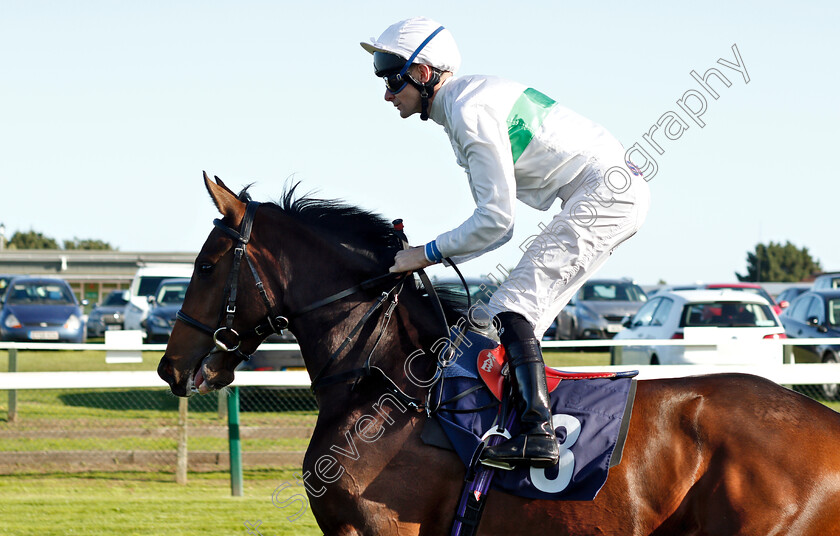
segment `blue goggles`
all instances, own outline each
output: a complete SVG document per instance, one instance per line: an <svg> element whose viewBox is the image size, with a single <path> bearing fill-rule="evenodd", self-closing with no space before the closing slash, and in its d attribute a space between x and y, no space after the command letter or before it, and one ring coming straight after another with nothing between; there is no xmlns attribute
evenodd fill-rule
<svg viewBox="0 0 840 536"><path fill-rule="evenodd" d="M386 89L393 94L397 94L403 90L410 81L413 81L408 74L408 70L420 52L444 27L440 26L425 39L418 47L410 57L406 60L396 54L377 51L373 54L375 74L380 77L385 81Z"/></svg>
<svg viewBox="0 0 840 536"><path fill-rule="evenodd" d="M375 75L381 77L385 81L386 87L391 93L396 94L403 90L408 82L408 77L407 72L410 65L406 60L394 54L376 51L373 55L374 61Z"/></svg>

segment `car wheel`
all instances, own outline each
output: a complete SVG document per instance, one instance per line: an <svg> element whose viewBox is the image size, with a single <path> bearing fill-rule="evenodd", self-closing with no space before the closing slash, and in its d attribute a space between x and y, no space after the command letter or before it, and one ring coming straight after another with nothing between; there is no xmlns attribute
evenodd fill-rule
<svg viewBox="0 0 840 536"><path fill-rule="evenodd" d="M655 354L653 354L651 358L650 363L652 365L660 365L660 362L658 356Z"/></svg>
<svg viewBox="0 0 840 536"><path fill-rule="evenodd" d="M820 387L823 397L827 400L831 401L840 399L840 384L822 384ZM838 361L836 356L830 352L826 352L822 359L822 363L837 363Z"/></svg>

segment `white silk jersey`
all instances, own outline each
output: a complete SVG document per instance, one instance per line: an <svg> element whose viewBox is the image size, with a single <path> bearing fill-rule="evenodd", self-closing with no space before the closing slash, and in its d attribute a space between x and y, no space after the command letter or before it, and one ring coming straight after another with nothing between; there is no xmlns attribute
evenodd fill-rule
<svg viewBox="0 0 840 536"><path fill-rule="evenodd" d="M456 228L438 236L434 243L442 256L465 260L499 247L509 240L513 233L516 198L535 209L546 210L559 198L565 202L576 188L585 174L595 169L603 173L614 166L624 166L625 151L621 144L603 127L558 104L541 93L522 84L496 77L474 75L448 78L437 91L431 105L430 118L444 127L453 147L458 164L465 169L476 207L471 216Z"/></svg>

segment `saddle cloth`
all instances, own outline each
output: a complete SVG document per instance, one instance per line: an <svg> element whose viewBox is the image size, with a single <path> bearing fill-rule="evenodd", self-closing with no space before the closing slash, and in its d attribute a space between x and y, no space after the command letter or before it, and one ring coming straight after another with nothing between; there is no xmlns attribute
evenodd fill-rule
<svg viewBox="0 0 840 536"><path fill-rule="evenodd" d="M620 460L620 454L629 421L635 385L633 378L635 373L581 375L561 372L548 368L552 419L560 449L560 460L557 466L546 469L518 467L510 471L496 471L492 487L520 496L537 499L570 500L593 500L605 483L612 458ZM483 437L496 429L502 391L504 352L494 340L472 331L458 334L457 361L445 369L432 394L431 401L441 404L434 416L461 460L468 466ZM513 425L509 433L516 436L518 423Z"/></svg>

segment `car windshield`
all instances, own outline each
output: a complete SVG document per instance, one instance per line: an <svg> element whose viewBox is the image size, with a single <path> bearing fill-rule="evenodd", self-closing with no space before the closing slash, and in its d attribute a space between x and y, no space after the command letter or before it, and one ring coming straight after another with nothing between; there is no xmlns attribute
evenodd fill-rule
<svg viewBox="0 0 840 536"><path fill-rule="evenodd" d="M776 327L778 324L769 306L761 304L736 302L711 302L709 303L696 303L688 304L684 307L680 322L680 327Z"/></svg>
<svg viewBox="0 0 840 536"><path fill-rule="evenodd" d="M156 303L163 305L183 304L188 283L172 283L162 285L158 290L156 298Z"/></svg>
<svg viewBox="0 0 840 536"><path fill-rule="evenodd" d="M171 278L172 276L167 277L163 276L145 276L140 278L138 289L138 296L154 296L156 291L163 280Z"/></svg>
<svg viewBox="0 0 840 536"><path fill-rule="evenodd" d="M124 299L124 295L123 291L110 293L102 305L109 306L119 306L126 305L127 301Z"/></svg>
<svg viewBox="0 0 840 536"><path fill-rule="evenodd" d="M581 300L588 301L620 301L645 302L647 297L643 290L637 285L630 283L598 283L588 283L582 288L579 294Z"/></svg>
<svg viewBox="0 0 840 536"><path fill-rule="evenodd" d="M58 283L46 282L20 282L12 285L8 291L9 293L7 303L16 305L35 304L66 305L75 303L75 299L68 288Z"/></svg>
<svg viewBox="0 0 840 536"><path fill-rule="evenodd" d="M840 326L840 298L828 300L828 324L834 326Z"/></svg>

